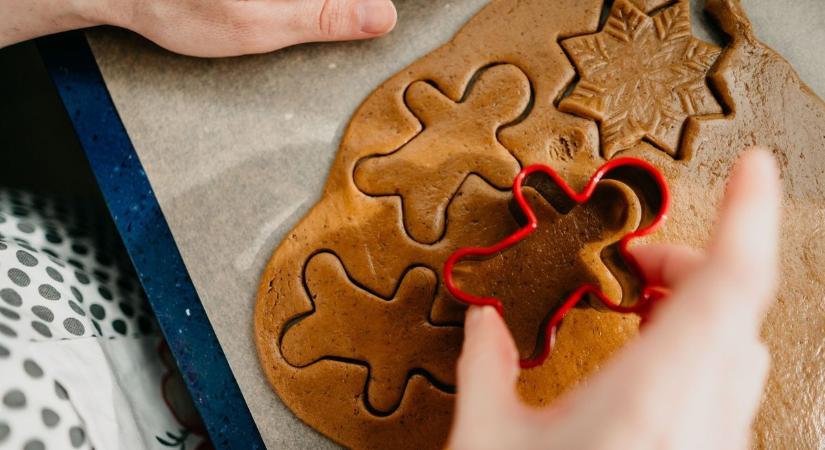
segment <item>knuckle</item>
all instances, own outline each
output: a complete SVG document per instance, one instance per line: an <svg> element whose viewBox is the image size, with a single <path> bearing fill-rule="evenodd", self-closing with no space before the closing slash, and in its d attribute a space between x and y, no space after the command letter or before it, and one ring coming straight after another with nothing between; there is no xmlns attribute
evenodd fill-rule
<svg viewBox="0 0 825 450"><path fill-rule="evenodd" d="M255 53L270 50L272 45L273 37L272 31L265 25L261 18L251 12L251 10L241 3L237 3L233 2L223 11L222 18L223 25L229 29L229 33L235 45L244 53Z"/></svg>
<svg viewBox="0 0 825 450"><path fill-rule="evenodd" d="M351 15L347 6L347 2L343 0L324 0L322 4L320 12L318 15L318 31L319 35L332 37L347 33L351 30Z"/></svg>
<svg viewBox="0 0 825 450"><path fill-rule="evenodd" d="M255 26L254 21L241 5L233 2L223 3L214 13L214 22L227 29L233 38L242 42L249 40L255 33Z"/></svg>

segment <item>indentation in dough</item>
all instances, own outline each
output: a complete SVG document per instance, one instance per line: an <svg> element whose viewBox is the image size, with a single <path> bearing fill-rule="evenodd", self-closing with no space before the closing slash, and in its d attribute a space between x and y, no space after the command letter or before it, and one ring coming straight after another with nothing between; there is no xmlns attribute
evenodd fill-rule
<svg viewBox="0 0 825 450"><path fill-rule="evenodd" d="M387 155L367 157L359 162L354 173L355 183L361 191L369 195L398 195L402 198L405 229L414 240L423 243L433 243L443 236L445 225L445 211L448 203L468 174L475 173L500 189L509 187L520 168L518 161L497 139L496 133L499 128L518 119L529 103L531 93L530 84L525 74L514 65L496 65L482 72L470 86L462 102L455 103L427 82L418 81L411 84L405 92L405 103L422 123L424 128L417 136L396 151Z"/></svg>
<svg viewBox="0 0 825 450"><path fill-rule="evenodd" d="M367 405L379 415L391 413L400 403L407 385L408 378L414 374L424 375L438 388L451 392L454 384L454 363L459 353L462 340L462 330L458 327L432 325L428 319L437 283L435 272L423 267L415 267L407 270L391 299L379 297L355 284L348 276L341 261L332 253L323 252L311 257L305 268L306 287L314 306L314 311L300 318L287 329L281 340L281 351L287 362L296 367L305 367L325 358L366 365L369 369L366 391Z"/></svg>

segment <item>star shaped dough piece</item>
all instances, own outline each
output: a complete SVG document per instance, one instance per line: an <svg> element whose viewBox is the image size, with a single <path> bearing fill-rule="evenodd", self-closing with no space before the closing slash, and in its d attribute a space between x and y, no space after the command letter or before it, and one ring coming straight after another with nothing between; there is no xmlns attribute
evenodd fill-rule
<svg viewBox="0 0 825 450"><path fill-rule="evenodd" d="M424 371L443 385L454 385L454 364L461 349L462 331L459 327L432 325L428 319L437 284L435 272L423 267L411 268L403 277L393 297L389 299L379 297L359 287L351 281L338 257L330 253L320 253L310 259L305 270L306 285L314 304L314 311L288 328L281 342L281 351L286 360L293 366L304 367L325 358L330 358L369 365L369 376L366 388L367 405L383 413L390 413L398 407L407 385L407 378L415 371Z"/></svg>
<svg viewBox="0 0 825 450"><path fill-rule="evenodd" d="M500 189L509 188L520 168L518 161L497 139L496 132L501 126L516 120L529 104L530 86L526 75L514 65L496 65L481 73L462 102L455 103L427 82L417 81L406 90L405 99L408 107L423 122L423 131L398 150L390 154L365 158L356 166L355 183L362 192L371 195L398 195L402 196L404 224L407 231L414 240L424 243L434 243L442 236L445 226L445 211L450 200L469 174L475 173Z"/></svg>
<svg viewBox="0 0 825 450"><path fill-rule="evenodd" d="M706 75L722 50L717 47L701 41L692 36L688 0L682 0L650 17L628 0L617 0L603 29L597 33L563 40L562 44L580 75L580 80L570 94L559 103L560 110L599 121L603 155L609 158L619 151L630 148L642 140L647 140L673 157L677 157L682 127L688 116L721 113L721 108L707 86Z"/></svg>
<svg viewBox="0 0 825 450"><path fill-rule="evenodd" d="M625 184L612 180L603 180L598 185L591 199L565 213L558 212L537 190L525 188L525 197L538 218L538 228L521 242L487 259L462 261L454 267L454 279L459 289L477 296L494 297L502 302L505 321L513 336L521 359L533 358L543 348L545 324L557 307L576 289L584 284L594 284L612 298L621 298L622 287L604 263L602 257L603 250L637 227L641 218L641 204L632 189Z"/></svg>

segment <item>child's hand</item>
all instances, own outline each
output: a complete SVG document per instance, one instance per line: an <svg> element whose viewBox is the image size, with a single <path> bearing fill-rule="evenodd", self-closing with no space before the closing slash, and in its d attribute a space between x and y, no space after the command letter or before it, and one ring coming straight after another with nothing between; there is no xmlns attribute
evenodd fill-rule
<svg viewBox="0 0 825 450"><path fill-rule="evenodd" d="M514 386L519 372L516 348L502 320L492 308L470 308L465 325L465 345L457 368L458 398L449 449L655 449L743 449L748 446L752 421L761 398L769 364L769 355L758 337L763 315L773 300L776 286L780 185L776 165L766 151L748 151L740 160L733 172L712 243L705 254L675 246L653 246L638 248L634 252L651 282L671 289L671 294L658 304L647 327L592 378L545 409L532 409L519 401Z"/></svg>
<svg viewBox="0 0 825 450"><path fill-rule="evenodd" d="M73 29L105 24L120 26L137 32L171 51L194 56L226 56L267 52L304 42L364 39L380 36L390 31L396 23L396 13L392 0L80 0L0 0L0 48L21 41L43 35Z"/></svg>

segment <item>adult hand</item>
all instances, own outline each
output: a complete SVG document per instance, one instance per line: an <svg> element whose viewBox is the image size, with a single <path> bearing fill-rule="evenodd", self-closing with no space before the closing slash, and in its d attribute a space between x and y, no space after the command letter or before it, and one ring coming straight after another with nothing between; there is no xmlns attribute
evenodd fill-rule
<svg viewBox="0 0 825 450"><path fill-rule="evenodd" d="M633 250L650 282L670 288L669 297L658 303L645 329L590 379L545 409L534 409L522 403L514 390L519 371L517 350L504 323L492 308L470 307L465 324L465 343L457 369L457 406L449 448L454 449L675 449L745 449L751 436L751 424L759 404L769 365L769 356L759 337L760 322L774 297L777 280L777 251L780 193L779 175L773 159L765 151L753 150L744 154L733 171L712 242L705 254L679 246L656 245Z"/></svg>
<svg viewBox="0 0 825 450"><path fill-rule="evenodd" d="M392 30L396 21L396 12L392 0L83 0L0 0L0 47L43 35L73 29L105 24L115 25L133 30L171 51L188 55L214 57L266 52L305 42L365 39L380 36Z"/></svg>

